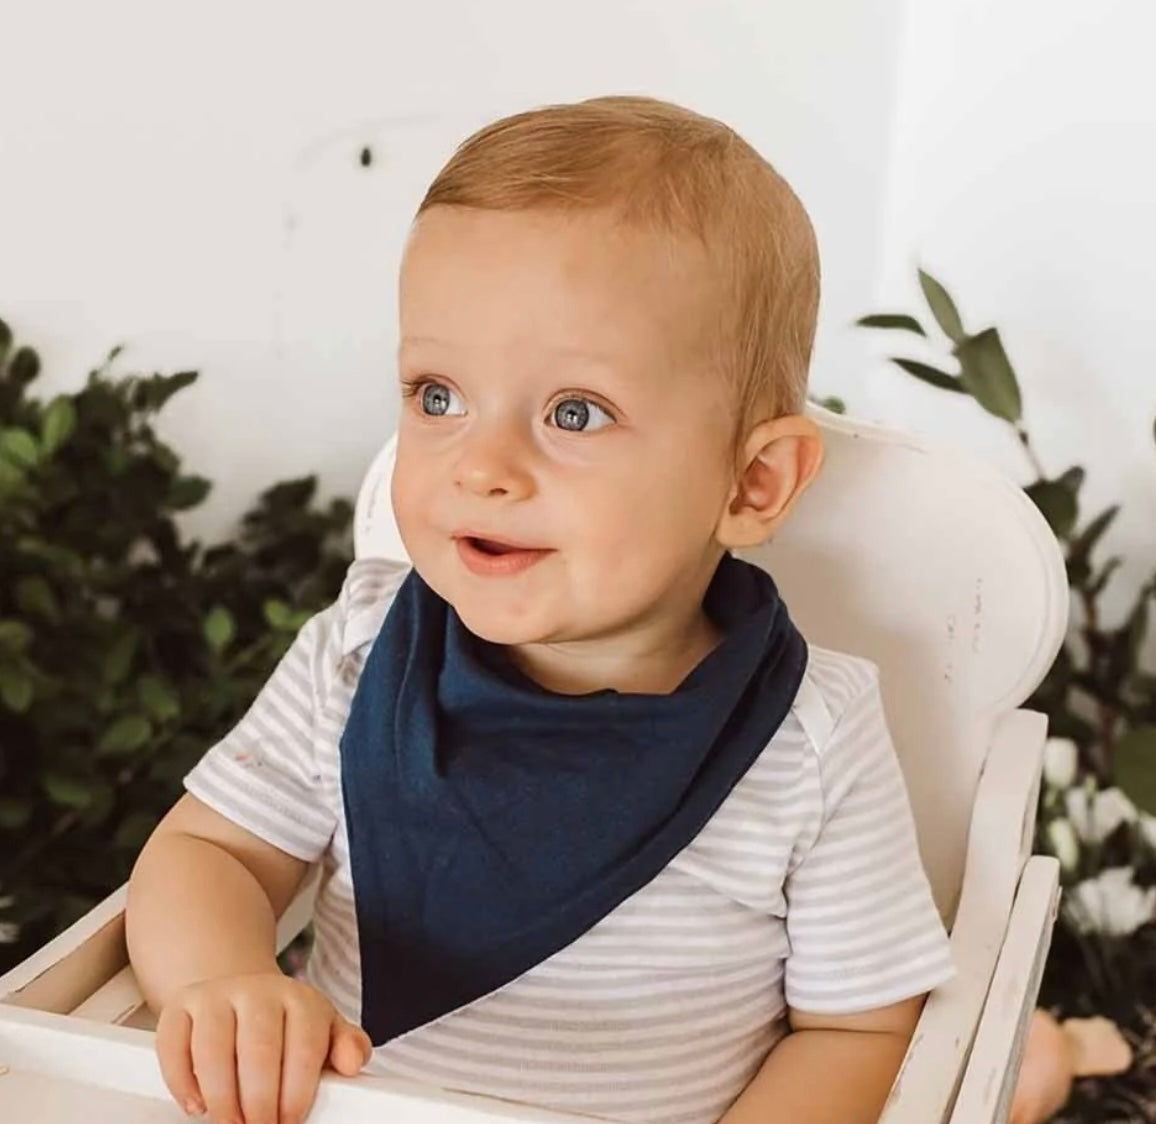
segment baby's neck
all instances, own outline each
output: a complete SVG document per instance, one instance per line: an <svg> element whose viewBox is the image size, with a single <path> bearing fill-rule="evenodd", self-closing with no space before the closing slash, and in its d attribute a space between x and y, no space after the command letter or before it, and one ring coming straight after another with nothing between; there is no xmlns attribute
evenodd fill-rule
<svg viewBox="0 0 1156 1124"><path fill-rule="evenodd" d="M557 643L541 643L509 647L505 650L513 663L526 675L547 690L560 694L579 695L612 688L622 693L670 694L718 643L722 636L700 607L688 620L655 622L623 634Z"/></svg>

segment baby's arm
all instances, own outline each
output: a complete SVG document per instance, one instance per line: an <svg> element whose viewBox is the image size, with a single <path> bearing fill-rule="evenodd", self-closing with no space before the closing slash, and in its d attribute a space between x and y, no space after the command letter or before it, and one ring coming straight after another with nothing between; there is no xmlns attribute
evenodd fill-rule
<svg viewBox="0 0 1156 1124"><path fill-rule="evenodd" d="M910 800L887 727L876 672L861 662L840 668L849 697L827 737L818 734L812 766L823 809L817 820L802 836L784 884L789 951L784 968L784 987L791 1031L771 1052L753 1081L722 1119L727 1124L875 1124L906 1052L927 993L952 977L950 946L921 862Z"/></svg>
<svg viewBox="0 0 1156 1124"><path fill-rule="evenodd" d="M925 997L919 996L882 1008L852 1015L816 1015L790 1010L791 1032L771 1052L758 1073L718 1124L876 1124L915 1028Z"/></svg>
<svg viewBox="0 0 1156 1124"><path fill-rule="evenodd" d="M191 795L184 795L161 822L141 852L130 878L126 921L129 952L138 982L149 1005L158 1012L177 989L207 978L262 971L276 971L275 920L288 907L308 865L250 834Z"/></svg>
<svg viewBox="0 0 1156 1124"><path fill-rule="evenodd" d="M141 853L129 882L126 931L131 962L146 1000L158 1014L157 1053L166 1083L185 1111L209 1111L213 1120L266 1124L303 1120L315 1095L320 1069L327 1062L344 1074L355 1074L367 1059L371 1047L363 1031L343 1020L323 994L280 973L275 956L275 921L289 905L308 865L239 827L191 795L185 795L158 826Z"/></svg>

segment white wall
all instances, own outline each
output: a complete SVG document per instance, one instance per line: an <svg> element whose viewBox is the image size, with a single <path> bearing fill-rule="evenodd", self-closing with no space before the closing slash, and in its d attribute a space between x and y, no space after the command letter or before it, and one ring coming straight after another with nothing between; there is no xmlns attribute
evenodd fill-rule
<svg viewBox="0 0 1156 1124"><path fill-rule="evenodd" d="M915 265L920 262L955 292L970 330L997 323L1023 386L1027 424L1048 467L1057 473L1075 462L1088 466L1087 509L1093 512L1118 499L1125 510L1104 545L1129 559L1108 606L1118 614L1141 580L1156 571L1156 450L1152 430L1156 407L1156 72L1150 57L1156 38L1156 4L1140 0L912 0L904 37L888 212L876 307L916 309ZM865 388L872 412L980 449L1026 480L1025 464L1006 428L970 403L924 386L881 364L872 368Z"/></svg>
<svg viewBox="0 0 1156 1124"><path fill-rule="evenodd" d="M812 210L824 254L826 287L815 384L826 391L853 385L863 343L844 327L869 305L878 261L901 0L769 0L594 0L567 6L519 0L398 4L252 2L244 4L42 3L24 5L0 73L0 313L46 360L45 390L76 386L113 343L127 343L119 368L202 369L202 381L168 406L163 429L193 469L217 481L216 494L186 522L193 534L222 534L262 486L292 474L319 469L326 492L351 494L393 419L394 278L403 236L422 189L459 139L488 118L531 105L610 92L642 92L668 97L728 120L787 174ZM367 171L355 159L367 142L378 156Z"/></svg>

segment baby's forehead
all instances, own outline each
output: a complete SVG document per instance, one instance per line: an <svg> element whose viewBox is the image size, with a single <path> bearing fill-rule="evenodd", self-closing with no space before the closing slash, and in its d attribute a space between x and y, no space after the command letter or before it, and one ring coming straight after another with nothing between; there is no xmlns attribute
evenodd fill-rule
<svg viewBox="0 0 1156 1124"><path fill-rule="evenodd" d="M549 209L499 211L440 206L423 213L413 228L403 259L399 290L405 334L422 334L414 321L449 316L465 320L470 309L481 309L490 323L520 317L537 328L578 329L583 336L635 334L662 326L662 334L685 343L688 328L696 335L703 319L717 320L721 287L717 268L702 244L685 235L628 224L611 212Z"/></svg>
<svg viewBox="0 0 1156 1124"><path fill-rule="evenodd" d="M616 210L608 207L584 208L540 207L506 210L440 205L421 213L412 225L402 265L417 254L463 260L501 248L519 247L546 260L573 257L576 249L610 258L645 260L672 271L689 275L714 270L720 249L687 230L628 220Z"/></svg>

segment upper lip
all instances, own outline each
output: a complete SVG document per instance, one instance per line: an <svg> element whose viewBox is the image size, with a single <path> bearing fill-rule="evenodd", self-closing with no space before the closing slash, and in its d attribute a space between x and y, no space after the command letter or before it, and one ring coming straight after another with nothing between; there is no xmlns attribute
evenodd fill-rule
<svg viewBox="0 0 1156 1124"><path fill-rule="evenodd" d="M474 539L479 540L513 550L542 550L546 548L471 529L466 529L454 533L452 537L456 539Z"/></svg>

